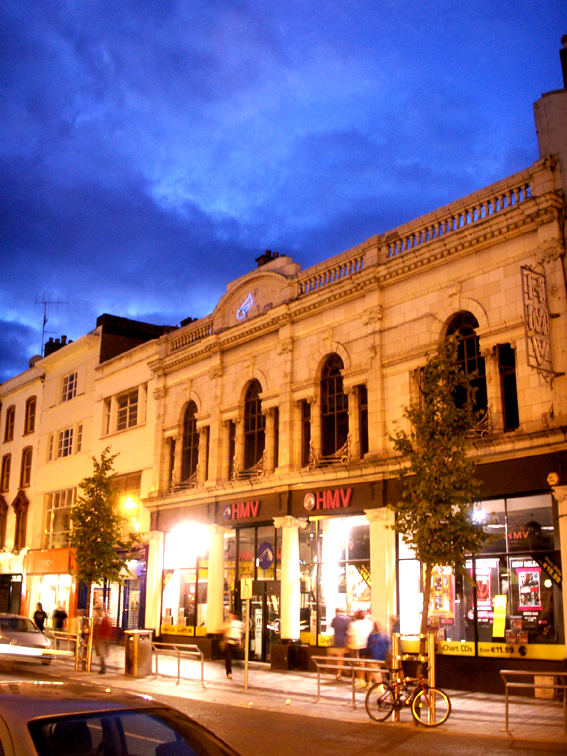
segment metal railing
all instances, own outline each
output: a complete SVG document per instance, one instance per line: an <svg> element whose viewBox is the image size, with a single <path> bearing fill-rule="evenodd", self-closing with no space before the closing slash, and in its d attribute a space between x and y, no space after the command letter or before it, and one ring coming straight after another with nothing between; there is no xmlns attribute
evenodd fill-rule
<svg viewBox="0 0 567 756"><path fill-rule="evenodd" d="M152 650L155 669L154 674L157 678L159 676L158 661L160 654L177 658L177 678L176 685L179 684L181 677L181 659L196 660L200 662L201 672L200 676L202 688L205 688L204 677L204 655L197 645L189 644L178 645L169 643L159 642L152 642Z"/></svg>
<svg viewBox="0 0 567 756"><path fill-rule="evenodd" d="M563 727L564 733L567 733L567 671L553 671L517 670L500 670L500 674L505 684L505 726L506 732L510 734L509 725L509 694L511 689L533 689L535 694L535 689L544 689L556 691L563 690ZM540 680L536 681L536 677L553 679L553 683L545 683ZM532 682L521 679L532 676ZM558 681L562 679L562 683Z"/></svg>
<svg viewBox="0 0 567 756"><path fill-rule="evenodd" d="M321 676L326 671L331 671L337 673L350 673L352 677L351 683L352 693L352 707L356 709L356 685L357 673L361 673L365 674L371 672L380 673L385 672L385 662L373 659L352 657L311 656L310 658L316 667L317 675L317 694L315 702L320 700Z"/></svg>

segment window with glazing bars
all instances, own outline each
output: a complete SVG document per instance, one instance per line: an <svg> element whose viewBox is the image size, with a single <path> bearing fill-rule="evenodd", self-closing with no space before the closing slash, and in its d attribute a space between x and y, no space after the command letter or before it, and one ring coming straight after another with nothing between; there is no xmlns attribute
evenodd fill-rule
<svg viewBox="0 0 567 756"><path fill-rule="evenodd" d="M117 398L117 430L123 430L137 425L138 411L138 388L122 395Z"/></svg>
<svg viewBox="0 0 567 756"><path fill-rule="evenodd" d="M260 396L261 390L260 384L257 380L253 380L248 387L245 398L244 415L244 439L245 443L244 456L244 469L248 469L254 466L260 459L264 451L265 445L265 417L262 413Z"/></svg>
<svg viewBox="0 0 567 756"><path fill-rule="evenodd" d="M343 380L341 372L344 364L338 354L333 354L328 357L323 367L321 378L321 430L322 436L321 440L322 452L324 456L333 454L341 448L346 442L348 433L348 398L343 389Z"/></svg>

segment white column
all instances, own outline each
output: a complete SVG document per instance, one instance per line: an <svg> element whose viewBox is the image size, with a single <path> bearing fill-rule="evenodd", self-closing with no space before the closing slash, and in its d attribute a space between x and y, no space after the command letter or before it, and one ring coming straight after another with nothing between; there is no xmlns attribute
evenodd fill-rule
<svg viewBox="0 0 567 756"><path fill-rule="evenodd" d="M563 577L567 572L567 486L556 486L552 488L554 497L558 503L559 534L560 538L561 566ZM562 591L563 613L563 617L564 627L567 623L567 590L564 582Z"/></svg>
<svg viewBox="0 0 567 756"><path fill-rule="evenodd" d="M223 625L224 603L224 536L226 529L216 525L211 525L211 539L208 560L208 577L207 600L206 623L207 633L218 633Z"/></svg>
<svg viewBox="0 0 567 756"><path fill-rule="evenodd" d="M274 524L276 528L281 529L282 537L281 564L280 629L280 640L298 640L300 636L300 575L299 552L299 528L306 527L308 522L289 516L274 518Z"/></svg>
<svg viewBox="0 0 567 756"><path fill-rule="evenodd" d="M376 509L365 510L365 514L370 523L370 560L371 582L371 610L373 620L378 621L384 631L389 632L390 628L390 617L396 613L396 561L395 550L394 513L389 509L385 507Z"/></svg>
<svg viewBox="0 0 567 756"><path fill-rule="evenodd" d="M146 581L146 597L145 628L154 630L155 634L159 635L161 631L162 589L162 580L164 564L164 533L160 531L150 531L148 534L148 541L149 545Z"/></svg>

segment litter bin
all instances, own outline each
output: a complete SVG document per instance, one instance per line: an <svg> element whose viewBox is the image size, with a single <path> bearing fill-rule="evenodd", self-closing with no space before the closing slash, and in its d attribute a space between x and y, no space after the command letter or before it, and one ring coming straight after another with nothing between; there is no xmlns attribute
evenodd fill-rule
<svg viewBox="0 0 567 756"><path fill-rule="evenodd" d="M131 630L125 631L125 674L136 677L143 677L151 674L152 668L152 630L141 629L139 630Z"/></svg>

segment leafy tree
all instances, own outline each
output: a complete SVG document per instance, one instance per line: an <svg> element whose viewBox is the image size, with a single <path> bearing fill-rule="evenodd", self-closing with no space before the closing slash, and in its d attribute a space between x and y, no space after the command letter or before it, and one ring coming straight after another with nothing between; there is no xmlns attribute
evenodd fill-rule
<svg viewBox="0 0 567 756"><path fill-rule="evenodd" d="M127 554L139 541L137 534L132 533L127 537L123 538L124 526L127 521L117 513L116 501L117 495L113 487L115 475L113 468L113 462L117 455L111 455L109 448L105 448L99 459L93 457L93 474L84 478L78 486L83 490L71 512L71 546L75 548L76 577L87 585L89 604L92 586L108 581L122 583L127 560L122 554Z"/></svg>
<svg viewBox="0 0 567 756"><path fill-rule="evenodd" d="M425 567L421 635L425 635L428 622L432 570L435 565L451 565L457 571L464 571L465 556L479 550L486 537L482 529L471 517L474 500L478 497L480 482L474 478L476 462L468 453L472 440L471 430L475 423L473 408L474 391L468 378L457 361L458 339L452 336L440 344L436 353L430 355L420 373L419 394L404 411L404 416L410 423L411 431L398 429L391 439L395 448L407 462L400 473L404 484L401 502L390 505L396 515L395 529L413 549L416 557ZM456 396L467 398L461 406L455 400ZM423 654L426 640L422 638L421 649Z"/></svg>

